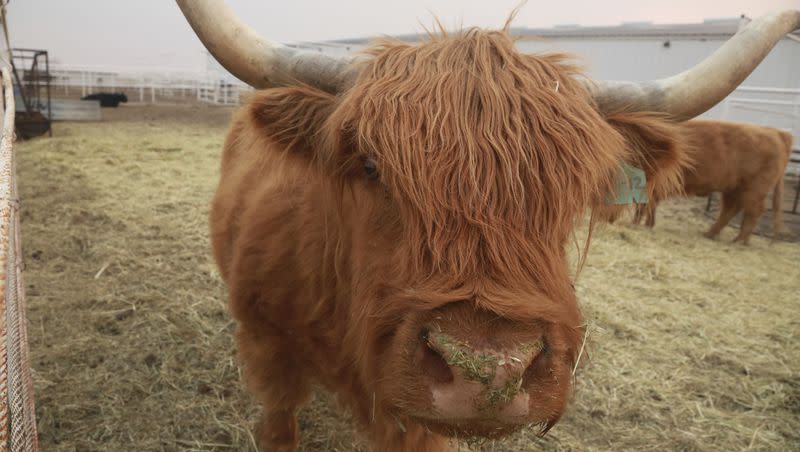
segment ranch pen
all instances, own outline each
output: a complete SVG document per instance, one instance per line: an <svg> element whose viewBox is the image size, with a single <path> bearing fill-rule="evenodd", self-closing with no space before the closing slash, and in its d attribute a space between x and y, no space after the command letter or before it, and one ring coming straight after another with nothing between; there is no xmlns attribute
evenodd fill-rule
<svg viewBox="0 0 800 452"><path fill-rule="evenodd" d="M0 105L0 115L2 119L2 136L0 140L0 272L2 287L2 296L0 300L0 451L39 451L37 436L27 337L20 235L19 204L17 190L15 159L13 143L15 136L15 109L11 74L12 70L10 46L6 24L6 7L5 2L0 7L0 70L4 103Z"/></svg>

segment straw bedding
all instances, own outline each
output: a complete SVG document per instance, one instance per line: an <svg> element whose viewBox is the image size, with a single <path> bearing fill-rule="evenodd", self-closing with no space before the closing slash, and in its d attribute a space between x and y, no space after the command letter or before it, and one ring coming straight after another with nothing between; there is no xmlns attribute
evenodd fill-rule
<svg viewBox="0 0 800 452"><path fill-rule="evenodd" d="M251 431L257 410L241 387L232 344L233 325L225 309L225 293L210 256L207 223L208 206L218 175L218 159L230 109L194 106L128 107L105 111L103 123L56 123L54 136L18 144L31 349L39 427L44 451L147 450L253 450ZM790 450L800 443L800 243L775 242L756 236L748 248L728 243L736 231L726 230L719 241L709 241L700 235L710 221L701 215L702 199L664 203L654 231L621 223L597 231L586 265L577 284L588 325L587 347L577 374L575 401L563 420L542 440L529 430L501 441L473 443L465 447L482 451L577 450ZM349 451L363 448L330 396L321 393L301 415L302 451Z"/></svg>

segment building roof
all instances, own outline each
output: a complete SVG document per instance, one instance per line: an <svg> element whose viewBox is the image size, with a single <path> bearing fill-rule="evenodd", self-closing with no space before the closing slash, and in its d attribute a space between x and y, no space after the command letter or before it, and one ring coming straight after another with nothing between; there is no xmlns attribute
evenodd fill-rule
<svg viewBox="0 0 800 452"><path fill-rule="evenodd" d="M706 39L720 39L725 40L736 34L741 18L720 18L718 19L706 19L702 23L680 24L655 24L651 22L632 22L611 26L583 26L572 24L560 25L550 28L540 28L512 27L510 31L511 35L534 38L536 37L552 39L589 39L604 38L619 39L644 38L661 39L665 38ZM369 43L373 38L361 37L328 41L329 45L361 45ZM403 41L416 42L425 38L426 34L404 34L393 36ZM800 41L800 31L796 31L792 34L795 41Z"/></svg>

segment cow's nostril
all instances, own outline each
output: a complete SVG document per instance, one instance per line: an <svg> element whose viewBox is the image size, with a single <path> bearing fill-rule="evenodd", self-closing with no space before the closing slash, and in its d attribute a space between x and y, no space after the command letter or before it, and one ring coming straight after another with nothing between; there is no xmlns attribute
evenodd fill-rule
<svg viewBox="0 0 800 452"><path fill-rule="evenodd" d="M419 364L423 374L434 382L440 384L451 383L454 379L453 372L441 354L430 346L427 335L423 333L420 346L421 350L421 356L419 360Z"/></svg>
<svg viewBox="0 0 800 452"><path fill-rule="evenodd" d="M539 342L536 347L531 348L532 353L530 357L531 361L527 366L523 374L523 385L527 386L534 380L542 378L542 373L546 371L543 367L544 356L546 353L546 344L543 342Z"/></svg>

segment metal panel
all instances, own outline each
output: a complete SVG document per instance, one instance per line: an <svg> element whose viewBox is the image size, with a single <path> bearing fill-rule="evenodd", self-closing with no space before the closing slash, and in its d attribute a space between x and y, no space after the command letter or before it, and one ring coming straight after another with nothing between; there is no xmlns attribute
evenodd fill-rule
<svg viewBox="0 0 800 452"><path fill-rule="evenodd" d="M51 105L52 116L51 120L56 121L100 121L102 118L101 109L99 100L76 100L54 99Z"/></svg>

